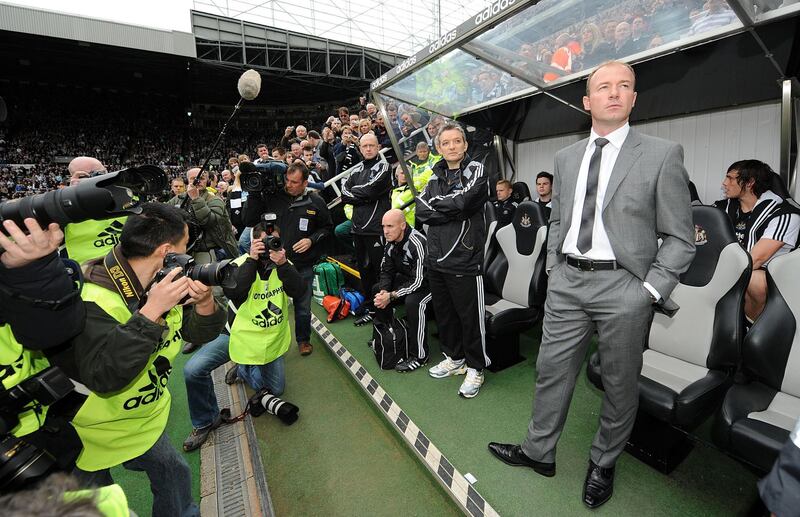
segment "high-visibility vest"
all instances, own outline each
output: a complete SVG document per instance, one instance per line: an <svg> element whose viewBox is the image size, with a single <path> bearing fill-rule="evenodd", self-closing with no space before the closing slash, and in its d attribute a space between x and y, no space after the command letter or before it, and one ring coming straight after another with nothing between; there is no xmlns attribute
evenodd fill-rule
<svg viewBox="0 0 800 517"><path fill-rule="evenodd" d="M406 184L392 190L391 194L392 208L396 208L398 209L406 203L414 198L413 194L409 186ZM415 222L415 203L412 203L403 210L406 221L409 226L413 227Z"/></svg>
<svg viewBox="0 0 800 517"><path fill-rule="evenodd" d="M79 223L70 223L65 228L65 245L70 258L81 264L86 261L102 257L108 254L114 246L118 244L122 229L127 219L127 215L119 218L102 220L89 220Z"/></svg>
<svg viewBox="0 0 800 517"><path fill-rule="evenodd" d="M284 354L288 350L291 343L291 332L288 319L288 299L281 281L278 276L277 269L273 269L265 282L258 273L251 286L246 299L236 310L236 316L231 327L229 349L230 359L239 364L250 365L261 365L268 364ZM243 255L234 261L239 266L247 259L248 255Z"/></svg>
<svg viewBox="0 0 800 517"><path fill-rule="evenodd" d="M0 328L0 380L5 389L9 389L48 367L49 363L47 359L41 352L24 348L15 338L9 324L2 324ZM21 437L38 430L45 418L47 408L38 404L31 404L25 411L19 414L19 424L10 431L15 437Z"/></svg>
<svg viewBox="0 0 800 517"><path fill-rule="evenodd" d="M171 397L166 385L172 369L172 362L183 346L181 331L184 310L179 305L170 310L166 317L167 329L148 360L148 366L125 387L117 392L100 394L92 392L79 410L72 422L83 444L83 448L77 460L77 466L86 471L95 471L115 466L141 455L153 446L165 429L169 414ZM93 302L120 323L124 324L130 319L131 314L126 304L118 294L97 285L86 282L80 295L85 302Z"/></svg>
<svg viewBox="0 0 800 517"><path fill-rule="evenodd" d="M119 485L115 484L92 489L72 491L64 493L63 498L65 502L77 501L83 499L93 499L98 510L106 517L129 517L130 511L125 493Z"/></svg>

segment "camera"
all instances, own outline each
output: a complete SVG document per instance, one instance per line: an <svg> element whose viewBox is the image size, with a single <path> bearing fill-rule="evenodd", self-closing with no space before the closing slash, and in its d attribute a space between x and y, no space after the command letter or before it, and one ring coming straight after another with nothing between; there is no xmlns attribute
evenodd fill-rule
<svg viewBox="0 0 800 517"><path fill-rule="evenodd" d="M78 185L57 190L0 203L0 222L11 219L25 232L24 218L33 218L43 227L55 222L62 226L94 219L102 220L127 214L137 214L141 212L139 196L159 193L167 187L168 179L163 170L154 165L144 165L105 174L94 173L82 179Z"/></svg>
<svg viewBox="0 0 800 517"><path fill-rule="evenodd" d="M65 374L57 367L50 367L1 392L0 395L0 492L4 492L16 490L47 474L56 463L56 459L48 452L10 434L11 430L19 424L19 414L30 408L31 404L48 406L60 400L73 391L73 384Z"/></svg>
<svg viewBox="0 0 800 517"><path fill-rule="evenodd" d="M265 232L261 240L264 244L267 251L259 255L259 258L263 261L269 261L269 250L278 251L283 248L282 241L280 238L272 235L276 229L277 217L275 213L266 213L261 216L261 222Z"/></svg>
<svg viewBox="0 0 800 517"><path fill-rule="evenodd" d="M243 191L250 192L263 192L269 194L274 194L284 189L287 165L284 161L270 159L265 163L261 163L255 164L251 162L244 162L239 165L240 175L240 183Z"/></svg>
<svg viewBox="0 0 800 517"><path fill-rule="evenodd" d="M183 276L189 277L190 279L197 280L208 286L220 286L231 289L236 287L235 270L237 266L230 260L225 260L205 264L197 265L194 260L190 255L171 253L167 253L164 258L163 267L156 273L154 282L158 282L165 278L169 272L178 267L182 267L182 271L176 278ZM181 303L185 303L184 299Z"/></svg>
<svg viewBox="0 0 800 517"><path fill-rule="evenodd" d="M278 417L285 425L291 425L298 420L299 407L289 402L285 401L274 395L267 388L263 388L250 398L247 405L250 414L254 417L258 417L267 412Z"/></svg>

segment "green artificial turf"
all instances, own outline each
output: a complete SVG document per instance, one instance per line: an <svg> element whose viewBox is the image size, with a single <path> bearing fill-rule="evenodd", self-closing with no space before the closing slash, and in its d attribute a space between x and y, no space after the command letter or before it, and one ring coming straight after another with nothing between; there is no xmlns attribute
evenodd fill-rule
<svg viewBox="0 0 800 517"><path fill-rule="evenodd" d="M254 422L274 508L277 516L350 516L354 515L385 516L454 516L460 514L459 509L378 413L357 385L315 335L313 341L314 353L302 358L295 346L286 355L286 390L282 397L300 407L300 418L293 426L286 426L274 416L266 414Z"/></svg>
<svg viewBox="0 0 800 517"><path fill-rule="evenodd" d="M477 398L469 400L460 398L456 393L464 377L432 379L425 368L406 374L380 370L371 351L365 344L372 330L368 327L354 327L350 319L328 325L338 338L462 474L470 473L478 479L475 487L500 514L505 516L589 514L580 499L591 442L597 427L602 393L591 385L582 371L577 383L568 419L559 444L557 459L557 476L546 479L530 470L510 467L494 459L486 449L489 441L520 443L525 435L530 416L536 377L535 365L540 329L524 334L521 347L525 361L498 373L486 372L485 384ZM626 453L618 461L614 495L608 503L592 513L599 515L743 515L757 499L755 476L738 463L711 447L699 445L671 475L665 476ZM428 367L441 359L437 341L434 337L431 341L432 359Z"/></svg>

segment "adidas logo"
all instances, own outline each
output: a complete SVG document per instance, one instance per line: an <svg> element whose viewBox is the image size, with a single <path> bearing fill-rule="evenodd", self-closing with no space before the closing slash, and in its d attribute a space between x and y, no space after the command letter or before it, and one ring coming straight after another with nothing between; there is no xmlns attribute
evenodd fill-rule
<svg viewBox="0 0 800 517"><path fill-rule="evenodd" d="M276 305L273 302L269 301L266 308L252 319L252 323L257 326L263 328L269 328L282 323L284 316L282 310Z"/></svg>
<svg viewBox="0 0 800 517"><path fill-rule="evenodd" d="M120 242L119 235L122 233L123 223L119 221L114 221L97 235L97 240L95 240L93 244L95 248L100 248L108 246L114 246Z"/></svg>
<svg viewBox="0 0 800 517"><path fill-rule="evenodd" d="M169 366L163 373L159 375L152 369L148 370L149 384L137 390L141 394L126 400L123 406L125 410L135 410L141 406L150 404L160 399L164 394L172 368ZM167 360L163 356L159 356L157 360L162 359Z"/></svg>

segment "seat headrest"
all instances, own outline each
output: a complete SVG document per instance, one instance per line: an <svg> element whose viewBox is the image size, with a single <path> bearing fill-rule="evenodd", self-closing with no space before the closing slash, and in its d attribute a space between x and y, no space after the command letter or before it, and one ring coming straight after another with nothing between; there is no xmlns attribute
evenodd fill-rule
<svg viewBox="0 0 800 517"><path fill-rule="evenodd" d="M707 285L713 276L723 249L732 243L738 243L730 220L724 211L710 206L692 206L693 221L695 226L695 236L696 254L688 270L681 275L680 282L685 285L698 287Z"/></svg>
<svg viewBox="0 0 800 517"><path fill-rule="evenodd" d="M784 199L786 199L791 197L783 179L778 173L772 175L769 189L774 193Z"/></svg>
<svg viewBox="0 0 800 517"><path fill-rule="evenodd" d="M524 255L529 255L533 252L535 245L535 238L539 228L548 224L544 209L538 203L531 201L524 201L517 206L510 226L513 226L516 234L516 247L519 252Z"/></svg>
<svg viewBox="0 0 800 517"><path fill-rule="evenodd" d="M702 200L700 198L696 187L694 183L690 181L689 182L689 188L690 198L692 203L699 202L697 203L702 204Z"/></svg>
<svg viewBox="0 0 800 517"><path fill-rule="evenodd" d="M515 202L520 203L524 201L532 199L529 187L525 182L517 182L512 185L512 200Z"/></svg>
<svg viewBox="0 0 800 517"><path fill-rule="evenodd" d="M484 212L486 220L487 225L492 222L497 220L496 212L495 207L492 201L487 201L485 204L485 212Z"/></svg>

